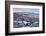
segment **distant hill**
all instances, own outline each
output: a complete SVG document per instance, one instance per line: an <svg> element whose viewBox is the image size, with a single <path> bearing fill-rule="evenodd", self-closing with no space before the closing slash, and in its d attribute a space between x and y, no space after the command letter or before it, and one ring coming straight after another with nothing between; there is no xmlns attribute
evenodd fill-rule
<svg viewBox="0 0 46 36"><path fill-rule="evenodd" d="M39 14L32 13L24 12L18 12L14 13L15 16L19 16L26 17L38 18L39 16Z"/></svg>

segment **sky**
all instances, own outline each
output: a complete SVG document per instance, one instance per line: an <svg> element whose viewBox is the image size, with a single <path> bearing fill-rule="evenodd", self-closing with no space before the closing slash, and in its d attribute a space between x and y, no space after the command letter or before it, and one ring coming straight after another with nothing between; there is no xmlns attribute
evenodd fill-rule
<svg viewBox="0 0 46 36"><path fill-rule="evenodd" d="M37 8L15 8L14 7L13 12L23 12L34 13L39 14L39 9Z"/></svg>

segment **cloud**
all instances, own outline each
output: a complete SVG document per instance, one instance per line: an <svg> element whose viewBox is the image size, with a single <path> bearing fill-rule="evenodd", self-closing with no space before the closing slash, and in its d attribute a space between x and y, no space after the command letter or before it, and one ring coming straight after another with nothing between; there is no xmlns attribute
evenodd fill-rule
<svg viewBox="0 0 46 36"><path fill-rule="evenodd" d="M39 9L37 8L15 8L14 7L13 12L24 12L35 13L39 13Z"/></svg>

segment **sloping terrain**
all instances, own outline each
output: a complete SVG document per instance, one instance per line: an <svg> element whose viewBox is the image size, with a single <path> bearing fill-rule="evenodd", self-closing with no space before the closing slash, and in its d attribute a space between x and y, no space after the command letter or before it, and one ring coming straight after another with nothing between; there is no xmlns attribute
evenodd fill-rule
<svg viewBox="0 0 46 36"><path fill-rule="evenodd" d="M24 13L20 12L17 12L19 13L13 13L14 18L13 16L14 19L13 22L15 28L24 27L28 26L29 27L38 27L39 25L39 14L31 13L22 12ZM16 21L17 21L17 22L16 23ZM29 23L28 24L28 22L29 22Z"/></svg>

